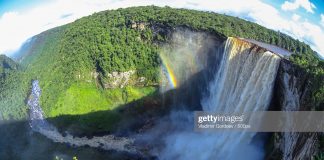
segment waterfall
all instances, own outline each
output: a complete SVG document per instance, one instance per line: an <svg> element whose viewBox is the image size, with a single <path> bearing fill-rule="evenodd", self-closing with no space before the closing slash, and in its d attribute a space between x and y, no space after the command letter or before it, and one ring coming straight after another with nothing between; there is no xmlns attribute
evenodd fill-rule
<svg viewBox="0 0 324 160"><path fill-rule="evenodd" d="M272 92L279 64L281 58L275 54L252 43L247 42L241 39L235 38L229 38L226 42L222 59L217 70L214 78L210 83L208 87L208 95L201 100L203 111L224 113L262 111L267 110L272 97ZM167 136L166 141L166 146L159 156L163 159L253 159L263 159L263 151L262 147L251 144L252 140L256 133L250 132L245 132L227 131L212 133L201 133L193 132L192 128L179 130ZM181 129L184 126L190 126L194 122L181 122L174 120ZM176 113L179 120L181 116L188 116L188 113L184 114Z"/></svg>
<svg viewBox="0 0 324 160"><path fill-rule="evenodd" d="M31 94L28 101L29 111L29 123L32 130L41 134L50 139L54 142L62 143L66 143L76 147L87 146L104 149L105 150L110 150L123 151L133 153L138 153L133 145L134 140L129 138L121 137L116 137L113 135L107 135L100 137L95 136L89 140L87 137L80 137L82 138L71 136L73 135L68 134L64 136L51 124L45 119L43 112L39 103L40 98L41 94L41 91L38 80L34 80L32 83L32 87Z"/></svg>
<svg viewBox="0 0 324 160"><path fill-rule="evenodd" d="M228 38L226 43L222 62L218 71L215 75L214 81L211 82L209 88L209 96L205 97L202 101L203 110L213 112L223 112L227 113L240 112L265 111L269 106L272 96L272 92L280 60L280 57L275 54L265 50L261 49L253 44L236 38ZM240 146L250 145L249 144L256 133L248 132L221 132L218 139L215 143L216 148L222 153L225 153ZM220 155L220 158L227 158L231 156L225 155Z"/></svg>
<svg viewBox="0 0 324 160"><path fill-rule="evenodd" d="M261 111L266 110L270 102L275 79L279 64L280 58L276 55L268 51L264 51L256 46L252 44L236 38L228 38L225 47L223 58L219 69L215 76L214 80L210 85L208 89L209 91L209 96L203 99L203 111L220 112L232 112L255 111Z"/></svg>

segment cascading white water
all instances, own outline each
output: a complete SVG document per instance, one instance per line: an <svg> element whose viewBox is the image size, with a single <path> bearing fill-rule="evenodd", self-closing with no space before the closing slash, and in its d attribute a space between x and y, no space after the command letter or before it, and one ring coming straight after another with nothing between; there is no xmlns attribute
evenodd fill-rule
<svg viewBox="0 0 324 160"><path fill-rule="evenodd" d="M55 142L64 143L70 144L70 145L79 147L82 146L87 146L99 148L106 150L127 151L125 152L135 153L137 152L133 145L134 140L132 139L121 137L116 137L113 135L108 135L100 137L94 137L90 139L86 137L78 138L80 137L74 137L69 134L64 136L52 125L44 119L44 115L39 103L39 99L41 94L41 90L39 86L39 82L35 79L32 83L32 91L30 97L28 101L29 111L29 119L30 119L29 123L32 130L41 134Z"/></svg>
<svg viewBox="0 0 324 160"><path fill-rule="evenodd" d="M209 85L209 96L204 99L202 105L204 111L229 113L238 112L243 112L262 111L267 110L272 96L272 91L280 60L278 56L268 51L262 51L257 47L253 48L253 44L241 40L236 38L229 38L226 43L222 62L213 82ZM234 148L236 148L242 144L246 145L250 143L255 133L247 132L223 132L218 135L219 137L215 145L222 154L230 151ZM228 154L219 156L222 158L229 158Z"/></svg>
<svg viewBox="0 0 324 160"><path fill-rule="evenodd" d="M208 96L202 99L203 111L224 113L243 112L262 111L266 110L271 100L273 88L280 60L279 56L253 44L237 38L228 38L222 58L214 79L210 84L208 88ZM199 133L188 130L177 131L169 135L166 139L166 147L159 156L163 159L263 159L263 149L256 147L251 144L252 139L256 133L248 132L242 132L228 131L213 133ZM179 114L177 116L185 116L189 113ZM189 124L178 124L182 126L187 125L193 125L185 122Z"/></svg>
<svg viewBox="0 0 324 160"><path fill-rule="evenodd" d="M223 58L221 62L220 68L216 74L214 81L209 85L209 96L204 99L202 105L204 111L221 112L232 112L255 111L261 111L266 110L270 102L272 94L272 90L277 71L280 58L276 55L268 51L263 52L258 51L258 47L254 48L252 44L236 38L228 38L225 48Z"/></svg>

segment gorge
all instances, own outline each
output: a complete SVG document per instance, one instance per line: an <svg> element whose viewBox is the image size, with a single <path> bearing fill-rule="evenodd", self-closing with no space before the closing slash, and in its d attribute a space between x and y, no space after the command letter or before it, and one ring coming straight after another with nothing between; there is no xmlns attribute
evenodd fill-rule
<svg viewBox="0 0 324 160"><path fill-rule="evenodd" d="M223 112L228 113L235 112L323 110L323 61L316 58L309 46L286 35L234 17L213 13L166 7L146 6L104 11L79 19L72 23L49 30L33 37L13 56L16 61L9 61L12 67L6 67L3 73L0 72L0 133L0 158L9 159L71 159L75 156L79 159L201 159L311 159L323 152L322 133L271 133L231 132L203 133L194 131L194 111Z"/></svg>
<svg viewBox="0 0 324 160"><path fill-rule="evenodd" d="M217 56L218 68L212 67L211 73L213 77L206 87L204 95L209 95L204 97L200 100L203 111L232 113L237 112L263 111L268 110L273 97L276 78L283 87L282 91L276 91L282 95L284 101L281 107L284 110L299 110L299 94L297 90L298 84L294 83L289 86L291 75L286 72L278 74L278 69L280 65L286 65L280 71L291 68L290 64L278 56L279 53L273 53L264 48L250 42L241 39L229 37L220 47L225 49L212 49ZM167 131L159 124L151 130L165 130L167 134L162 136L166 139L164 148L155 155L161 159L186 159L190 158L199 159L236 159L243 156L247 159L263 159L266 155L265 151L261 149L264 145L267 139L262 139L255 142L254 138L257 133L239 132L207 133L196 133L190 130L193 124L192 120L182 122L182 119L191 119L194 113L184 109L171 114L176 114L176 116L166 116L172 119L170 124L176 128L182 128L181 132L177 129ZM38 82L35 79L32 83L32 91L28 103L30 111L29 116L32 130L41 134L55 142L64 143L77 147L83 146L98 147L107 150L113 150L133 153L137 153L133 138L120 138L109 135L88 139L87 137L79 138L69 134L64 136L52 125L47 122L39 105L39 98L41 93ZM296 133L283 133L283 137L277 142L280 146L277 150L282 153L282 159L304 159L315 153L314 147L317 141L308 139L302 148L303 152L301 152L297 155L291 155L299 142L298 137L304 135ZM175 33L180 34L186 33L183 38L188 39L188 35L191 35L188 41L191 47L190 41L201 42L200 33L189 32L181 30ZM143 135L153 137L156 135L150 135L150 130ZM202 145L200 150L194 149L197 144ZM178 77L175 72L173 76ZM183 130L183 125L187 126ZM288 146L293 148L283 147Z"/></svg>

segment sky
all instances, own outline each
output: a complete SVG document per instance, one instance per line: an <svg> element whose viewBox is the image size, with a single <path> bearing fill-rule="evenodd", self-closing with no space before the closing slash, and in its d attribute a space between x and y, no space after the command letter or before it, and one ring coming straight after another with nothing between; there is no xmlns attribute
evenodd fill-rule
<svg viewBox="0 0 324 160"><path fill-rule="evenodd" d="M211 11L239 17L259 24L270 29L283 32L310 45L312 49L319 53L324 58L324 0L207 0L139 0L0 0L0 54L9 54L19 48L23 42L33 36L51 28L75 21L75 20L93 13L110 9L124 8L132 6L143 6L147 5L166 6L177 8L185 8L206 11Z"/></svg>

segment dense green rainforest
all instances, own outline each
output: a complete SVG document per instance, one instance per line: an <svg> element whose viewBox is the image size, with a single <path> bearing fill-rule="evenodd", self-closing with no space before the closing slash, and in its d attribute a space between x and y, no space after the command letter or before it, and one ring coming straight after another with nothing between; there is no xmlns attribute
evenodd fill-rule
<svg viewBox="0 0 324 160"><path fill-rule="evenodd" d="M166 34L162 32L154 32L153 28L157 26L171 28L180 26L226 37L240 37L252 39L276 45L295 53L290 59L294 63L307 71L313 80L312 84L313 104L318 107L323 104L324 92L323 76L324 72L324 63L308 45L284 34L238 18L220 14L184 9L175 9L167 7L146 6L104 11L79 19L72 23L49 30L33 37L23 45L20 51L14 55L16 62L12 61L4 56L0 56L0 119L25 119L27 111L26 100L28 96L32 79L39 79L42 90L41 105L47 117L55 117L61 115L81 115L97 111L112 110L119 106L147 96L152 96L158 92L159 77L161 61L159 57L159 52L161 44L169 42ZM86 128L99 129L112 129L114 123L119 120L119 114L112 111L110 116L103 116L88 118L84 117L76 120ZM123 73L133 71L126 86L111 87L107 86L112 80L111 76L113 72ZM146 81L137 82L143 77Z"/></svg>

